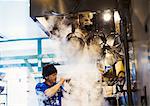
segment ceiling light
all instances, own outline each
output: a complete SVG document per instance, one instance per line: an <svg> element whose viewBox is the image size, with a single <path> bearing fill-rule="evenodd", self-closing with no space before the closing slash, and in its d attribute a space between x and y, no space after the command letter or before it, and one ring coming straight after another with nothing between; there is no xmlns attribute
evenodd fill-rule
<svg viewBox="0 0 150 106"><path fill-rule="evenodd" d="M111 20L112 14L111 16L111 11L109 10L105 10L103 14L103 17L104 21L108 22L109 21Z"/></svg>

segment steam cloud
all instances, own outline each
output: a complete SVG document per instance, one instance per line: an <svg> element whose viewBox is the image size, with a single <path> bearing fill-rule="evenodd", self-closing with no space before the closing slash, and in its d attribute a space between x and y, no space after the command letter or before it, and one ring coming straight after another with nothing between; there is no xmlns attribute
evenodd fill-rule
<svg viewBox="0 0 150 106"><path fill-rule="evenodd" d="M68 83L66 83L65 82L64 87L67 92L68 93L64 93L63 104L63 106L106 106L106 104L103 97L102 92L101 82L100 77L101 77L96 66L96 61L95 61L98 56L98 53L97 53L100 48L94 44L89 46L85 44L82 43L78 38L74 37L68 42L67 36L71 31L71 25L67 22L70 22L66 19L61 17L62 18L53 17L49 17L48 21L50 24L49 28L50 32L54 35L54 37L57 41L61 42L61 50L62 54L66 59L65 63L68 67L67 66L65 70L68 70L66 74L65 72L65 78L69 78L72 80Z"/></svg>

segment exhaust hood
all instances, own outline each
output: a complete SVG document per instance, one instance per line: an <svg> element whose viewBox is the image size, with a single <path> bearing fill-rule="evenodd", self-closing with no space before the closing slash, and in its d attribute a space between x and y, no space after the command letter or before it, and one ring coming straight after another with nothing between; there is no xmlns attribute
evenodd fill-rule
<svg viewBox="0 0 150 106"><path fill-rule="evenodd" d="M36 16L36 17L52 15L60 15L74 13L86 11L95 11L107 9L112 9L116 8L116 0L30 0L30 16Z"/></svg>

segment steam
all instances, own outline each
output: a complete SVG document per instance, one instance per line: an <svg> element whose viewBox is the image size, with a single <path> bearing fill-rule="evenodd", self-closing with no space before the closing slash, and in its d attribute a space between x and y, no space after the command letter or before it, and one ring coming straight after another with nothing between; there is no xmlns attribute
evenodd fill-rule
<svg viewBox="0 0 150 106"><path fill-rule="evenodd" d="M27 100L28 102L27 102L27 106L31 105L32 104L32 106L38 106L38 103L40 103L40 102L38 102L38 98L40 101L41 99L39 99L39 97L37 97L36 92L35 92L35 89L32 88L35 88L36 85L36 82L33 75L32 74L28 73L27 77L28 77L28 88L27 88L27 91L28 91L28 96L27 99L29 99ZM32 96L30 96L31 94ZM42 106L41 104L40 106ZM41 96L40 97L41 97Z"/></svg>
<svg viewBox="0 0 150 106"><path fill-rule="evenodd" d="M100 78L100 74L99 74L95 64L94 63L90 63L89 59L90 59L89 57L85 56L84 57L79 59L79 61L75 61L78 63L70 63L68 68L69 72L67 73L66 77L71 79L72 80L68 83L65 83L64 88L66 89L67 93L64 93L63 104L63 106L97 106L104 106L104 100L102 94L102 90Z"/></svg>
<svg viewBox="0 0 150 106"><path fill-rule="evenodd" d="M61 40L65 38L68 33L71 33L71 26L69 22L66 18L67 17L57 16L49 16L47 19L48 25L49 23L48 29L52 35L53 40L54 39Z"/></svg>
<svg viewBox="0 0 150 106"><path fill-rule="evenodd" d="M103 95L101 77L97 67L97 60L100 56L100 54L102 51L102 47L99 45L103 42L99 36L96 36L88 41L86 37L86 33L82 33L79 28L74 30L76 31L72 32L72 27L70 23L68 23L73 21L69 20L65 17L51 16L53 17L48 17L49 27L50 32L53 36L51 37L56 39L56 41L60 42L60 51L64 58L65 56L65 65L67 66L64 71L67 70L63 77L70 79L71 79L69 82L64 84L64 87L66 91L64 94L63 102L63 106L107 106L107 104L104 99ZM104 59L104 62L100 61L103 65L103 63L107 64L111 64L115 61L112 58L111 61L107 61L108 60L114 55L109 55L106 55L106 61Z"/></svg>

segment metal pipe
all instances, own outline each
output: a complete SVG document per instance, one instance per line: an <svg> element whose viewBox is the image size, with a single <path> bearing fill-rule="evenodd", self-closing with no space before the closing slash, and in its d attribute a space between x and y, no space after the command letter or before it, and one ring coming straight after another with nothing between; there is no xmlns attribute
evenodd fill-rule
<svg viewBox="0 0 150 106"><path fill-rule="evenodd" d="M130 32L129 33L131 37L131 29L132 31L131 27L126 27L128 26L127 25L131 24L131 19L130 15L131 11L130 13L131 0L118 0L118 4L117 7L119 11L121 18L120 27L121 25L121 34L123 39L122 40L124 48L124 53L125 55L124 60L126 73L127 89L128 105L129 106L133 106L132 94L131 87L130 71L129 60L129 55L128 50L129 52L128 38L127 33L128 35L127 30L127 28L129 28Z"/></svg>
<svg viewBox="0 0 150 106"><path fill-rule="evenodd" d="M37 51L38 49L37 53L38 51L38 70L39 72L42 71L42 40L40 38L37 42L37 47L38 45Z"/></svg>
<svg viewBox="0 0 150 106"><path fill-rule="evenodd" d="M127 21L125 17L123 19L122 17L121 24L121 30L123 38L123 42L124 48L125 58L124 56L125 60L124 58L125 66L126 74L127 86L127 90L128 102L128 106L132 106L133 105L132 96L131 86L130 73L129 58L129 52L128 54L129 49L127 35Z"/></svg>

